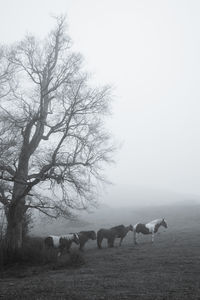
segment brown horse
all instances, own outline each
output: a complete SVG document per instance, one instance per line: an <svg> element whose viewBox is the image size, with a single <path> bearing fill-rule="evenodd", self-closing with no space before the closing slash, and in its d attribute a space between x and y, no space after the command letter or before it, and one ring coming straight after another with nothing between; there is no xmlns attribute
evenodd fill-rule
<svg viewBox="0 0 200 300"><path fill-rule="evenodd" d="M97 244L99 249L102 249L101 244L104 238L107 239L108 247L114 247L114 244L115 238L120 238L120 241L119 246L121 246L123 240L129 231L133 231L133 227L134 226L130 225L126 227L123 225L119 225L108 229L100 229L97 233Z"/></svg>
<svg viewBox="0 0 200 300"><path fill-rule="evenodd" d="M83 251L84 246L89 239L94 240L96 240L96 235L95 231L81 231L78 233L80 246L79 247L80 250Z"/></svg>

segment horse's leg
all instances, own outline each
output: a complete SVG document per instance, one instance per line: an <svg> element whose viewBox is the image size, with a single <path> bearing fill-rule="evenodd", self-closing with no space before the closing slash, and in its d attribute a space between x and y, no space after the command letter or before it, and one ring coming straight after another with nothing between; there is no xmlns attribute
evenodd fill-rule
<svg viewBox="0 0 200 300"><path fill-rule="evenodd" d="M67 253L70 253L70 250L72 243L71 239L66 245Z"/></svg>
<svg viewBox="0 0 200 300"><path fill-rule="evenodd" d="M137 234L135 230L133 231L134 235L134 244L137 244Z"/></svg>
<svg viewBox="0 0 200 300"><path fill-rule="evenodd" d="M59 251L57 256L60 257L63 253L64 249L64 245L60 245L59 247Z"/></svg>
<svg viewBox="0 0 200 300"><path fill-rule="evenodd" d="M84 251L83 248L86 242L85 239L83 242L83 239L80 243L79 251L80 249L80 251Z"/></svg>
<svg viewBox="0 0 200 300"><path fill-rule="evenodd" d="M152 232L152 239L151 240L153 244L154 241L154 232Z"/></svg>
<svg viewBox="0 0 200 300"><path fill-rule="evenodd" d="M83 242L83 238L81 237L79 237L79 250L82 251L84 249L82 249L84 245Z"/></svg>
<svg viewBox="0 0 200 300"><path fill-rule="evenodd" d="M102 236L98 236L97 239L97 244L99 249L103 248L101 246L102 240L103 242L103 237Z"/></svg>
<svg viewBox="0 0 200 300"><path fill-rule="evenodd" d="M114 247L114 243L115 237L110 237L108 240L108 247L112 247L110 248Z"/></svg>
<svg viewBox="0 0 200 300"><path fill-rule="evenodd" d="M83 245L84 247L83 243L80 243L79 250L82 251L83 251Z"/></svg>

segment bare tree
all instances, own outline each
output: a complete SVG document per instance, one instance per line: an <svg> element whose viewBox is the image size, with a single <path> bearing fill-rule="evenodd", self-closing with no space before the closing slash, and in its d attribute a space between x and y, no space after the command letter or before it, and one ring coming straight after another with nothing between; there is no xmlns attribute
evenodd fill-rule
<svg viewBox="0 0 200 300"><path fill-rule="evenodd" d="M103 179L102 170L102 163L111 161L113 149L109 135L104 130L104 116L109 112L110 96L110 87L94 87L88 80L87 75L81 69L82 57L72 51L70 38L65 33L65 19L57 18L56 26L44 41L38 41L32 36L28 36L21 42L14 46L7 54L7 59L15 74L11 81L10 86L14 86L7 95L5 95L0 105L0 120L1 124L0 139L0 150L1 154L0 165L0 200L5 209L8 223L6 236L9 245L13 250L22 246L22 227L23 217L28 208L35 208L50 216L55 217L61 214L69 215L74 208L85 208L94 201L93 194L96 181Z"/></svg>
<svg viewBox="0 0 200 300"><path fill-rule="evenodd" d="M11 86L10 85L12 81L12 78L14 70L12 65L6 57L5 54L6 50L5 47L1 46L0 47L0 100L4 97L9 94L11 90Z"/></svg>

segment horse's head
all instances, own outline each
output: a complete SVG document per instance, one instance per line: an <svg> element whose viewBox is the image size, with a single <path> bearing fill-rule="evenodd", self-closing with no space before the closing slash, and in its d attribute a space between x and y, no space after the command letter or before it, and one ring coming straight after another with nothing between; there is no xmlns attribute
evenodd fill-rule
<svg viewBox="0 0 200 300"><path fill-rule="evenodd" d="M91 231L90 233L90 237L92 240L96 240L97 239L96 234L96 232L95 231Z"/></svg>
<svg viewBox="0 0 200 300"><path fill-rule="evenodd" d="M77 233L74 233L73 236L73 242L77 244L78 246L80 244L79 237Z"/></svg>
<svg viewBox="0 0 200 300"><path fill-rule="evenodd" d="M128 227L129 232L130 231L133 231L133 226L130 224Z"/></svg>
<svg viewBox="0 0 200 300"><path fill-rule="evenodd" d="M163 218L160 224L161 225L166 228L168 227L166 222L164 218Z"/></svg>

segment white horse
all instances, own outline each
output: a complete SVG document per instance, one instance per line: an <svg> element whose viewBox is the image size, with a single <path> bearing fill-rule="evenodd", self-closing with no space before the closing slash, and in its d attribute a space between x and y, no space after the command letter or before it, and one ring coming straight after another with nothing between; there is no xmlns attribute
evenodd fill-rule
<svg viewBox="0 0 200 300"><path fill-rule="evenodd" d="M141 233L144 234L151 234L152 238L152 243L154 240L154 235L158 230L160 226L167 228L167 224L164 218L162 219L157 219L150 222L146 224L139 223L135 224L133 228L134 238L134 243L137 244L137 234Z"/></svg>
<svg viewBox="0 0 200 300"><path fill-rule="evenodd" d="M71 246L72 242L76 243L78 246L79 242L79 238L78 234L74 233L70 233L66 235L58 236L51 235L47 237L46 237L44 241L46 248L55 248L59 249L58 257L59 256L64 252L65 248L68 253Z"/></svg>

